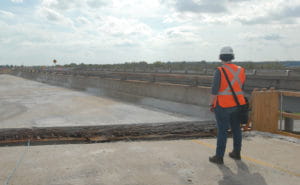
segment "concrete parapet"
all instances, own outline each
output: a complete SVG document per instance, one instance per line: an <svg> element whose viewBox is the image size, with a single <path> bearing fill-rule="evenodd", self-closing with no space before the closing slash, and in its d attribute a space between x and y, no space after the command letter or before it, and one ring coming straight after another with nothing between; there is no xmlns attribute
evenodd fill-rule
<svg viewBox="0 0 300 185"><path fill-rule="evenodd" d="M72 80L69 80L65 83L61 82L57 82L58 80L50 78L47 82L51 84L52 82L55 84L59 83L63 83L63 87L70 87L78 89L81 89L84 82L79 82L72 86L71 87L69 82L81 75L85 78L86 77L91 76L100 77L104 79L110 78L124 81L129 80L135 80L149 82L153 83L154 82L166 83L177 84L183 84L189 86L211 86L212 81L213 77L211 76L196 74L192 75L188 74L180 74L162 73L140 73L136 72L126 73L122 72L102 71L74 71L70 73L64 72L59 72L57 75L61 74L68 75L68 74L73 76ZM300 91L300 79L296 72L292 71L285 71L285 75L289 75L287 76L282 75L278 76L270 76L256 75L257 71L251 71L253 72L247 71L247 78L245 86L245 91L250 92L255 88L264 88L275 87L275 89L286 90L291 90ZM45 73L27 71L28 74L24 74L24 77L31 78L35 78L34 76L30 77L30 75L37 73L41 76ZM53 75L52 72L47 72L45 76Z"/></svg>
<svg viewBox="0 0 300 185"><path fill-rule="evenodd" d="M260 69L262 70L256 70L256 71L255 75L260 76L288 76L288 70L264 70Z"/></svg>
<svg viewBox="0 0 300 185"><path fill-rule="evenodd" d="M246 90L251 90L254 88L267 88L274 87L277 89L292 90L299 91L300 89L300 78L296 76L262 76L252 75L248 75L247 78L245 86Z"/></svg>
<svg viewBox="0 0 300 185"><path fill-rule="evenodd" d="M204 106L207 106L209 103L210 87L195 86L164 83L143 81L131 80L124 80L109 78L93 77L89 76L71 75L44 73L23 72L19 72L17 75L25 78L53 85L56 85L68 88L72 88L80 90L92 91L94 93L101 95L107 95L109 96L120 93L124 93L132 96L133 95L145 97L150 97L174 102Z"/></svg>
<svg viewBox="0 0 300 185"><path fill-rule="evenodd" d="M294 76L299 78L300 76L300 71L289 71L288 76L292 76L293 77Z"/></svg>

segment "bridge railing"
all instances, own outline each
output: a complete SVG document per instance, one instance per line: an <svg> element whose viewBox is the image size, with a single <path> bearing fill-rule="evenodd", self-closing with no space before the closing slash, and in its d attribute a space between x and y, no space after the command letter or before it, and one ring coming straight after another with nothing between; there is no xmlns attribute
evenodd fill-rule
<svg viewBox="0 0 300 185"><path fill-rule="evenodd" d="M158 69L160 68L148 69L131 68L129 69L94 69L100 71L105 71L124 72L128 72L147 73L160 73L179 74L186 74L205 75L213 75L215 69L204 69L200 70L188 69L183 70L171 69ZM246 69L246 71L247 75L252 76L280 76L284 77L291 76L300 76L300 72L291 70L280 70L260 69Z"/></svg>

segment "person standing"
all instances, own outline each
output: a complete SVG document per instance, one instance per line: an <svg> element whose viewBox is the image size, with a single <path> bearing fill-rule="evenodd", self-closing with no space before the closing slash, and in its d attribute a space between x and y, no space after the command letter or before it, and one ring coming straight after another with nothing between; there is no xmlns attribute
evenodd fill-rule
<svg viewBox="0 0 300 185"><path fill-rule="evenodd" d="M215 72L213 81L211 94L210 99L210 110L215 113L215 117L217 122L217 144L215 156L209 157L209 161L213 163L220 164L224 164L223 159L226 147L227 139L227 130L231 128L233 136L233 151L229 153L229 156L234 159L240 160L241 158L240 154L241 150L242 140L242 136L240 126L238 101L240 105L246 104L246 102L243 93L243 88L245 81L246 77L245 73L245 69L239 66L232 63L234 56L233 49L228 46L221 48L219 58L222 62L222 66L217 68ZM231 89L235 92L236 96L236 101L235 99ZM232 87L230 87L228 81L229 81Z"/></svg>

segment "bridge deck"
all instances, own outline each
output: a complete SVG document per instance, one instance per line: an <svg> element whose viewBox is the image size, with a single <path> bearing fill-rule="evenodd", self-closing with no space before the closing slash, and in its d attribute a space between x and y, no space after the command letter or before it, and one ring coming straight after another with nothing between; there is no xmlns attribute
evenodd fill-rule
<svg viewBox="0 0 300 185"><path fill-rule="evenodd" d="M300 148L299 144L287 141L269 137L262 137L258 135L251 137L245 137L243 142L242 161L235 161L229 158L227 151L224 160L224 166L218 166L208 162L208 157L214 154L215 148L215 139L180 140L162 141L121 142L90 144L55 145L5 147L0 147L0 184L5 184L8 180L9 184L52 185L57 185L62 184L67 185L71 184L82 185L88 184L125 185L135 185L139 184L156 185L189 185L193 184L222 185L283 185L298 185L300 180L300 163L299 156ZM232 145L232 139L228 140L228 149L230 152Z"/></svg>
<svg viewBox="0 0 300 185"><path fill-rule="evenodd" d="M136 103L125 102L117 99L96 96L83 92L52 86L8 75L0 75L0 119L1 121L0 126L1 140L9 138L13 140L12 136L17 134L20 138L27 139L26 134L31 137L44 138L42 134L46 134L48 139L52 135L58 135L62 137L69 137L70 135L78 137L83 137L89 135L89 137L95 137L101 135L109 130L109 134L121 136L124 135L129 136L134 129L133 133L137 136L148 134L157 135L167 131L178 132L190 132L191 135L202 129L206 129L204 125L212 125L213 114L206 115L207 109L199 107L199 115L196 117L170 112ZM98 134L90 136L91 132L95 132L98 128ZM182 127L188 127L183 130ZM142 134L137 133L142 131Z"/></svg>
<svg viewBox="0 0 300 185"><path fill-rule="evenodd" d="M95 125L100 125L107 124L111 125L120 124L147 123L165 122L186 121L190 121L201 120L201 118L191 117L169 113L159 110L151 109L137 105L119 101L110 98L94 96L86 93L48 85L12 76L5 75L1 75L0 82L0 112L1 128L39 127L60 126L72 126Z"/></svg>

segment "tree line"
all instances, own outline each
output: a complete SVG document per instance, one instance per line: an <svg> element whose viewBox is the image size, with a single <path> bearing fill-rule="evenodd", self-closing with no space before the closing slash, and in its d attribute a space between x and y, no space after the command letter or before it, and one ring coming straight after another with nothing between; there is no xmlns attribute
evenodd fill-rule
<svg viewBox="0 0 300 185"><path fill-rule="evenodd" d="M185 62L187 61L179 62L165 62L157 61L153 63L148 63L144 61L140 61L142 62L128 62L117 64L85 64L83 63L79 64L73 63L64 65L64 67L69 67L81 69L91 68L112 69L110 70L117 69L145 69L152 70L156 69L169 70L190 70L199 71L209 69L214 69L219 66L220 66L220 62L208 62L204 61L196 62ZM243 67L247 69L276 69L280 70L284 69L288 69L287 65L286 67L282 62L234 62L234 63Z"/></svg>
<svg viewBox="0 0 300 185"><path fill-rule="evenodd" d="M91 64L79 63L81 64L72 63L63 65L57 64L54 66L58 67L76 69L80 70L85 69L96 69L119 70L130 70L134 69L141 70L154 70L158 69L163 70L191 70L196 71L211 70L221 65L221 62L208 62L203 60L198 62L189 62L185 61L177 62L166 62L158 61L151 63L145 61L135 62L128 62L116 64ZM300 71L300 61L284 61L286 62L278 61L272 62L234 62L234 63L243 67L249 70L254 69L261 69L280 70L291 69L296 71ZM0 64L0 69L3 68L24 67L25 66L1 65ZM53 66L35 66L35 68L48 67L54 67Z"/></svg>

